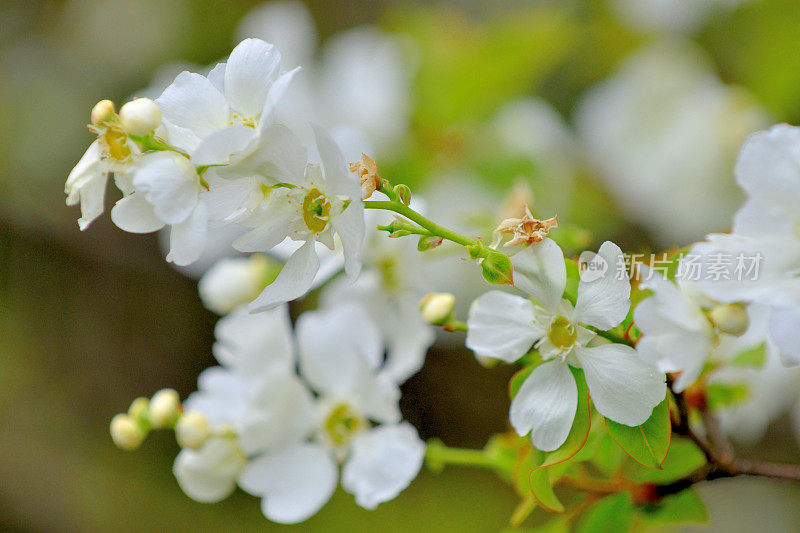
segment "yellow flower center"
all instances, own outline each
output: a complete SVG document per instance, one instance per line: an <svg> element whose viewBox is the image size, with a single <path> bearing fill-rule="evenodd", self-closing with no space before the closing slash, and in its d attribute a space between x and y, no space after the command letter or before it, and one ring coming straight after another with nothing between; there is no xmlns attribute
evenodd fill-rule
<svg viewBox="0 0 800 533"><path fill-rule="evenodd" d="M362 417L347 403L341 403L334 406L330 411L325 421L324 426L325 435L334 446L342 446L348 444L356 434L367 426L367 421Z"/></svg>
<svg viewBox="0 0 800 533"><path fill-rule="evenodd" d="M331 209L331 203L318 189L314 188L306 193L303 202L303 218L305 223L309 230L315 233L322 233L328 226Z"/></svg>
<svg viewBox="0 0 800 533"><path fill-rule="evenodd" d="M563 316L557 316L551 323L548 332L548 338L553 345L559 348L567 348L573 345L577 338L577 333L573 324Z"/></svg>
<svg viewBox="0 0 800 533"><path fill-rule="evenodd" d="M125 161L131 156L131 151L127 143L127 137L124 132L114 127L107 127L102 136L103 141L106 145L109 157L121 162Z"/></svg>

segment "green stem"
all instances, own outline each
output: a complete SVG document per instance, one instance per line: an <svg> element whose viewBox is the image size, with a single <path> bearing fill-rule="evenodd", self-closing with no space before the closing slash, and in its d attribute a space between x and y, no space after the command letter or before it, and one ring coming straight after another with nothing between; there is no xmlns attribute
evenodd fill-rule
<svg viewBox="0 0 800 533"><path fill-rule="evenodd" d="M503 466L496 456L489 454L484 450L453 448L448 447L439 441L435 440L429 443L427 449L425 458L428 465L432 470L438 471L444 468L445 465L454 465L471 466L495 469L501 468Z"/></svg>
<svg viewBox="0 0 800 533"><path fill-rule="evenodd" d="M448 322L443 325L443 329L450 332L457 331L462 331L466 332L468 328L467 323L455 319Z"/></svg>
<svg viewBox="0 0 800 533"><path fill-rule="evenodd" d="M416 223L434 234L458 244L465 246L472 246L476 244L475 241L437 224L423 216L409 207L397 201L372 201L368 200L363 202L366 209L378 209L392 211L401 215Z"/></svg>

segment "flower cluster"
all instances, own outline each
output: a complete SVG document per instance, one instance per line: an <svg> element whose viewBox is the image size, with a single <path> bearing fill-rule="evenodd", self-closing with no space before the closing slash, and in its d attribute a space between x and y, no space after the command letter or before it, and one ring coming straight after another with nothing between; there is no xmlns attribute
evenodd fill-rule
<svg viewBox="0 0 800 533"><path fill-rule="evenodd" d="M793 208L800 197L800 129L782 125L750 137L737 164L737 179L750 197L736 216L732 234L715 234L691 248L692 261L707 271L719 255L747 254L763 258L762 273L747 280L681 276L687 261L679 251L663 276L640 264L630 280L622 250L609 240L577 263L562 251L570 230L553 218L534 219L529 191L518 190L509 198L489 245L427 219L432 207L380 174L377 161L364 153L351 161L351 146L318 125L285 118L282 104L291 98L299 68L287 71L274 45L248 37L206 75L182 71L156 99L136 98L117 110L105 99L92 109L90 129L97 137L66 181L67 204L81 204L81 230L101 214L109 175L122 195L110 212L116 226L133 233L169 231L168 261L183 267L199 261L215 228L235 227L238 235L225 244L243 255L221 259L200 278L199 293L206 306L219 315L213 352L220 365L203 371L196 391L183 404L172 389L138 400L111 421L112 440L122 449L137 449L151 429L173 429L180 448L173 471L183 491L195 500L216 503L238 487L261 498L264 516L279 523L298 523L317 513L340 485L368 510L395 497L415 479L426 456L430 464L470 462L492 467L516 485L524 500L515 515L525 518L536 505L554 511L563 506L551 492L566 471L586 475L582 461L595 461L603 442L614 442L641 465L660 469L667 457L672 431L701 444L708 464L719 459L690 428L688 409L727 411L711 389L733 391L724 372L734 366L773 368L779 354L786 363L800 363L800 221ZM427 350L435 340L434 327L466 333L466 344L482 362L491 359L522 366L510 385L510 431L474 455L423 441L399 412L400 386L423 367ZM495 287L473 300L465 323L459 320L456 295L431 291L432 270L421 259L447 241ZM630 491L636 504L653 504L659 496L650 482L622 481L620 466L603 480L589 479L589 485ZM317 309L300 312L293 326L288 304L317 289ZM527 488L519 490L520 470L530 471ZM725 472L738 476L742 468L719 462ZM538 107L530 102L520 108L536 115ZM563 463L561 473L551 475L550 466Z"/></svg>

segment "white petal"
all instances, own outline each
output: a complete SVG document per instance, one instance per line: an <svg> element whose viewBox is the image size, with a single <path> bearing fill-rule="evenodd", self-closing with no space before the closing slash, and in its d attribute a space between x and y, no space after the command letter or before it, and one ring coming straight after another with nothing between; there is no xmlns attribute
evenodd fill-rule
<svg viewBox="0 0 800 533"><path fill-rule="evenodd" d="M270 183L288 183L296 185L302 185L304 181L305 168L308 161L308 154L306 149L294 133L285 126L277 124L264 129L260 134L257 140L257 144L243 157L234 161L231 166L218 169L220 176L229 179L244 177L258 176Z"/></svg>
<svg viewBox="0 0 800 533"><path fill-rule="evenodd" d="M291 323L287 306L281 306L257 314L249 313L246 307L242 307L218 321L215 330L217 341L213 347L213 353L219 362L246 377L254 378L268 375L278 369L288 370L295 367L295 359Z"/></svg>
<svg viewBox="0 0 800 533"><path fill-rule="evenodd" d="M566 286L566 269L563 252L557 244L549 238L545 238L542 242L533 244L511 257L514 268L513 277L514 285L534 298L544 307L549 310L557 309Z"/></svg>
<svg viewBox="0 0 800 533"><path fill-rule="evenodd" d="M418 309L418 298L405 298L401 297L395 310L394 319L389 322L384 329L383 333L388 346L388 352L383 372L389 376L397 383L402 383L421 369L424 363L428 348L432 345L435 339L435 329L423 320Z"/></svg>
<svg viewBox="0 0 800 533"><path fill-rule="evenodd" d="M219 92L209 80L201 75L182 71L156 101L162 111L164 120L191 131L200 139L204 138L218 130L228 126L229 114L229 108L223 94Z"/></svg>
<svg viewBox="0 0 800 533"><path fill-rule="evenodd" d="M594 347L577 347L574 352L583 369L591 398L598 411L604 416L622 424L633 426L641 424L648 419L654 407L664 399L666 393L665 375L638 358L634 349L621 344L605 344Z"/></svg>
<svg viewBox="0 0 800 533"><path fill-rule="evenodd" d="M467 322L468 327L466 341L466 345L480 356L497 358L510 363L516 361L529 350L535 341L543 336L545 332L534 322L534 306L530 301L522 297L498 291L491 291L478 297L471 305Z"/></svg>
<svg viewBox="0 0 800 533"><path fill-rule="evenodd" d="M207 76L208 79L211 83L220 93L224 94L224 80L226 68L226 63L222 62L214 66L209 72Z"/></svg>
<svg viewBox="0 0 800 533"><path fill-rule="evenodd" d="M78 220L79 227L83 232L104 210L104 195L106 187L108 172L100 159L101 151L99 141L94 141L68 176L65 186L65 192L68 196L66 200L67 205L75 205L80 202L82 215Z"/></svg>
<svg viewBox="0 0 800 533"><path fill-rule="evenodd" d="M239 484L242 489L254 495L262 497L262 510L265 516L273 521L281 523L298 523L311 517L330 499L337 485L337 468L329 454L321 445L303 443L257 458L249 463L239 477Z"/></svg>
<svg viewBox="0 0 800 533"><path fill-rule="evenodd" d="M246 118L256 118L262 110L270 88L278 75L280 66L280 53L274 46L259 39L244 39L231 53L226 65L224 88L226 97L232 108Z"/></svg>
<svg viewBox="0 0 800 533"><path fill-rule="evenodd" d="M133 233L148 233L156 231L162 228L165 224L155 215L152 205L148 203L140 193L135 193L119 200L112 209L111 214L112 221L122 230Z"/></svg>
<svg viewBox="0 0 800 533"><path fill-rule="evenodd" d="M349 171L339 147L325 130L316 124L312 124L318 151L320 156L328 191L334 194L345 195L355 202L361 198L361 192L360 185Z"/></svg>
<svg viewBox="0 0 800 533"><path fill-rule="evenodd" d="M535 447L544 451L556 450L566 439L571 429L577 407L577 385L567 364L559 360L552 360L537 367L525 381L512 401L510 412L510 422L519 435L523 436L532 431L531 438Z"/></svg>
<svg viewBox="0 0 800 533"><path fill-rule="evenodd" d="M735 169L738 183L753 197L766 197L774 204L795 208L797 199L800 199L800 128L783 124L779 124L766 131L757 132L750 136L743 146Z"/></svg>
<svg viewBox="0 0 800 533"><path fill-rule="evenodd" d="M779 351L784 366L795 366L800 364L800 309L794 308L789 308L785 309L775 309L770 313L769 324L769 331L770 337Z"/></svg>
<svg viewBox="0 0 800 533"><path fill-rule="evenodd" d="M279 76L271 86L268 93L263 107L261 111L261 116L258 128L260 132L274 124L276 109L279 103L295 76L300 70L300 66Z"/></svg>
<svg viewBox="0 0 800 533"><path fill-rule="evenodd" d="M165 153L158 153L145 158L135 170L133 184L137 192L142 194L153 207L156 216L167 224L177 224L187 219L192 213L199 201L200 187L195 169L185 158Z"/></svg>
<svg viewBox="0 0 800 533"><path fill-rule="evenodd" d="M356 197L342 213L331 218L331 224L341 240L343 249L345 273L352 279L359 274L362 266L361 257L366 235L363 203Z"/></svg>
<svg viewBox="0 0 800 533"><path fill-rule="evenodd" d="M192 165L198 166L227 165L238 154L248 149L255 140L256 133L254 129L246 126L233 126L217 131L205 138L193 152L191 156Z"/></svg>
<svg viewBox="0 0 800 533"><path fill-rule="evenodd" d="M198 390L190 395L183 404L186 412L193 411L203 413L207 418L212 429L218 430L228 427L238 427L242 416L247 413L247 385L239 374L220 366L206 368L198 377Z"/></svg>
<svg viewBox="0 0 800 533"><path fill-rule="evenodd" d="M383 348L380 332L374 322L358 306L342 304L322 311L314 311L303 313L296 322L296 333L299 350L300 369L303 376L318 392L334 395L342 394L355 390L362 374L366 371L376 369L382 360Z"/></svg>
<svg viewBox="0 0 800 533"><path fill-rule="evenodd" d="M239 441L246 454L252 454L280 448L310 437L315 430L319 428L318 412L310 391L293 371L273 372L263 379L249 400L247 414L243 418L238 430Z"/></svg>
<svg viewBox="0 0 800 533"><path fill-rule="evenodd" d="M237 476L246 463L246 459L232 439L212 438L198 450L184 449L177 456L173 466L173 472L181 488L188 496L197 501L205 503L212 503L220 501L230 495L235 488Z"/></svg>
<svg viewBox="0 0 800 533"><path fill-rule="evenodd" d="M201 256L205 246L208 220L205 204L201 202L195 208L187 220L172 226L170 237L170 250L165 259L180 266L191 264Z"/></svg>
<svg viewBox="0 0 800 533"><path fill-rule="evenodd" d="M319 260L315 251L315 242L311 239L301 246L288 260L277 277L249 306L250 312L259 312L303 296L310 288L313 283L319 264Z"/></svg>
<svg viewBox="0 0 800 533"><path fill-rule="evenodd" d="M617 245L609 241L605 241L601 246L597 255L591 262L594 265L602 265L606 268L598 278L596 270L588 269L582 273L578 289L574 320L578 322L594 326L602 330L607 330L616 326L624 320L630 306L630 295L631 289L623 253Z"/></svg>
<svg viewBox="0 0 800 533"><path fill-rule="evenodd" d="M425 452L425 445L418 436L415 428L406 422L395 425L383 425L358 435L353 442L351 454L343 467L342 476L342 485L344 489L354 495L358 504L367 509L375 509L378 504L395 498L402 490L406 488L417 475L422 465Z"/></svg>

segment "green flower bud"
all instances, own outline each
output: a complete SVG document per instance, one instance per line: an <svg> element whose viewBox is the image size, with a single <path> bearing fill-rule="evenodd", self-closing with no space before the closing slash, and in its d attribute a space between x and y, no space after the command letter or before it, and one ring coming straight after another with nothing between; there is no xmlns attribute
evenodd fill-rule
<svg viewBox="0 0 800 533"><path fill-rule="evenodd" d="M443 242L443 238L438 236L432 235L421 235L418 244L418 251L423 252L438 246Z"/></svg>
<svg viewBox="0 0 800 533"><path fill-rule="evenodd" d="M393 188L395 192L402 203L407 206L410 205L411 197L411 193L410 189L407 185L403 184L399 184Z"/></svg>
<svg viewBox="0 0 800 533"><path fill-rule="evenodd" d="M500 252L494 251L489 251L488 255L484 258L481 264L482 268L482 274L485 280L492 284L505 284L509 285L513 284L513 266L508 256Z"/></svg>

